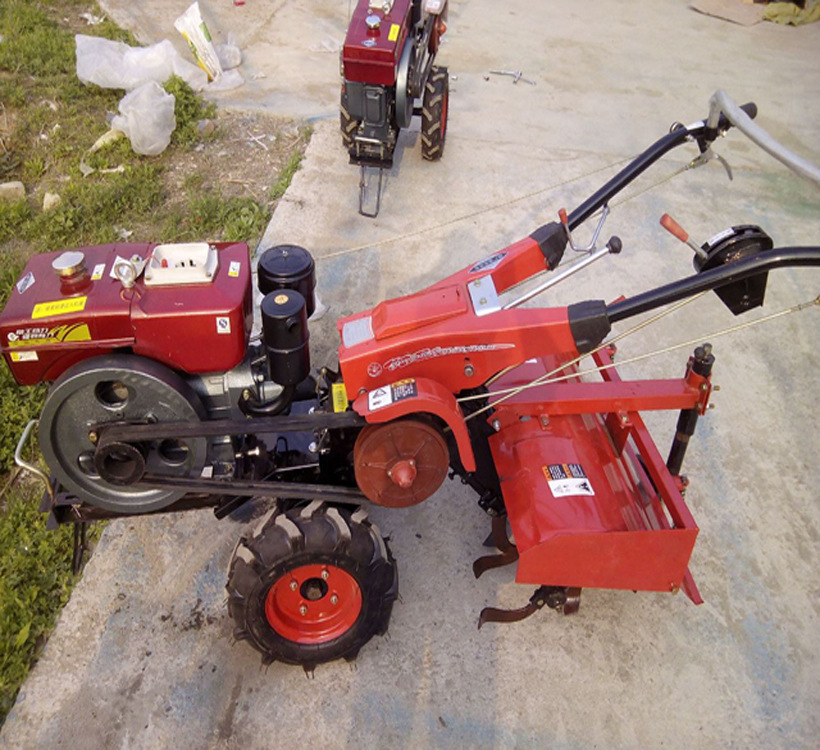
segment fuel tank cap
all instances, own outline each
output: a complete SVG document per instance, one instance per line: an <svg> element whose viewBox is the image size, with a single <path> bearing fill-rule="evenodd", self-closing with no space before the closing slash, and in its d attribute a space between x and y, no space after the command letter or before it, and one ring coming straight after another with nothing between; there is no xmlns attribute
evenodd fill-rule
<svg viewBox="0 0 820 750"><path fill-rule="evenodd" d="M81 251L71 250L62 253L52 261L52 267L57 276L62 278L74 276L82 273L85 269L85 256Z"/></svg>
<svg viewBox="0 0 820 750"><path fill-rule="evenodd" d="M373 31L377 30L380 26L381 20L379 16L375 14L371 14L366 17L365 22L369 30Z"/></svg>

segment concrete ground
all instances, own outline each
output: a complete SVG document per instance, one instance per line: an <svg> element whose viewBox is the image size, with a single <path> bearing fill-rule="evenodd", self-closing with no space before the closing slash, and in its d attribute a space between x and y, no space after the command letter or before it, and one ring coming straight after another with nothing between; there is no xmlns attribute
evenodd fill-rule
<svg viewBox="0 0 820 750"><path fill-rule="evenodd" d="M311 681L298 669L275 664L265 669L248 645L232 643L223 590L226 564L244 525L203 512L111 523L0 736L3 747L193 748L588 747L816 747L820 728L820 589L817 582L820 530L817 410L819 309L814 309L715 340L716 410L702 420L684 467L692 482L687 499L701 529L690 567L707 603L697 608L678 595L586 590L576 617L543 612L517 625L474 627L482 606L522 606L532 590L513 583L513 569L492 570L477 582L470 572L489 524L468 490L450 482L421 506L401 511L371 510L399 560L402 598L395 607L388 638L376 638L363 649L354 669L342 662L319 667ZM271 222L265 241L302 243L317 255L320 291L331 312L311 329L314 365L331 360L335 317L417 289L505 246L576 204L677 119L689 123L706 115L709 95L718 88L760 107L759 123L796 152L820 163L820 24L799 28L734 25L695 13L685 2L507 3L453 0L441 60L453 75L447 150L441 164L422 163L413 130L403 136L377 221L356 213L358 173L348 165L336 131L337 56L347 17L347 3L204 0L200 4L222 34L233 30L247 48L248 69L267 74L232 95L234 103L319 119L306 159ZM687 163L696 149L679 149L616 200L605 233L621 236L625 250L548 293L541 305L634 294L691 272L690 252L657 226L662 212L673 214L699 242L732 224L758 223L782 246L817 243L820 194L734 132L716 146L735 169L732 183L716 162L642 192ZM624 358L741 323L709 295L620 344ZM144 42L175 35L171 23L188 2L106 0L103 4L119 21L130 19ZM772 272L765 307L750 319L817 297L819 272L807 269ZM683 371L686 349L625 369L631 377L674 377ZM647 415L663 452L671 439L675 415ZM495 67L521 68L536 86L483 75Z"/></svg>

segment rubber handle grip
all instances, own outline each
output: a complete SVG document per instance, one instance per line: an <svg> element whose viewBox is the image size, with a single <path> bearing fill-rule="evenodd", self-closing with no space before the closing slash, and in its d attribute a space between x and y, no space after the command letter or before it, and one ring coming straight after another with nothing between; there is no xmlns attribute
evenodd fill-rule
<svg viewBox="0 0 820 750"><path fill-rule="evenodd" d="M688 233L666 212L661 218L660 221L661 226L682 242L687 243L689 239Z"/></svg>
<svg viewBox="0 0 820 750"><path fill-rule="evenodd" d="M757 105L753 102L748 102L740 107L751 119L755 119L758 112ZM722 113L719 119L718 130L726 130L732 127L732 123Z"/></svg>

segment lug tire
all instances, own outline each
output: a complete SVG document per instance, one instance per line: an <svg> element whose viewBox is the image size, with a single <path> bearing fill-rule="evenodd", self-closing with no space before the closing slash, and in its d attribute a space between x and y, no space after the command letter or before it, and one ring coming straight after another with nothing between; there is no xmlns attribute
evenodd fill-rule
<svg viewBox="0 0 820 750"><path fill-rule="evenodd" d="M433 66L430 71L424 92L422 113L421 142L422 155L424 159L432 161L439 160L443 154L445 143L447 124L449 97L449 76L447 67Z"/></svg>
<svg viewBox="0 0 820 750"><path fill-rule="evenodd" d="M342 141L345 148L349 150L353 144L353 136L360 125L361 121L352 117L348 111L348 100L346 92L343 90L341 95L340 108L340 126L342 137Z"/></svg>
<svg viewBox="0 0 820 750"><path fill-rule="evenodd" d="M330 505L316 501L283 511L279 505L265 515L252 533L240 539L230 562L227 585L229 612L235 623L234 635L237 640L248 640L263 656L263 663L277 661L302 666L311 672L317 664L343 658L353 661L363 645L375 635L386 633L393 604L398 594L397 566L386 543L375 526L368 521L364 510Z"/></svg>

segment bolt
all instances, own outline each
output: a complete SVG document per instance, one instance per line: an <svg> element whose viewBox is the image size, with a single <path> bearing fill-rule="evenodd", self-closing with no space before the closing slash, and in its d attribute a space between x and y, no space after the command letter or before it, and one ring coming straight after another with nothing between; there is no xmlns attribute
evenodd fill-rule
<svg viewBox="0 0 820 750"><path fill-rule="evenodd" d="M711 410L716 408L716 406L714 403L710 403L708 406L708 409Z"/></svg>
<svg viewBox="0 0 820 750"><path fill-rule="evenodd" d="M299 610L301 615L305 616L306 615L308 610L307 606L303 604L303 605L300 606Z"/></svg>
<svg viewBox="0 0 820 750"><path fill-rule="evenodd" d="M708 389L708 385L707 383L703 383L700 385L700 389L702 392L706 392Z"/></svg>
<svg viewBox="0 0 820 750"><path fill-rule="evenodd" d="M627 424L628 420L628 418L627 414L623 413L619 415L619 419L622 424Z"/></svg>
<svg viewBox="0 0 820 750"><path fill-rule="evenodd" d="M338 602L338 596L334 594L333 594L330 599L330 601L332 605L336 605Z"/></svg>
<svg viewBox="0 0 820 750"><path fill-rule="evenodd" d="M323 580L327 580L329 576L329 572L325 569L321 571L321 577Z"/></svg>
<svg viewBox="0 0 820 750"><path fill-rule="evenodd" d="M98 439L98 435L96 431L90 431L88 436L91 443L96 443Z"/></svg>
<svg viewBox="0 0 820 750"><path fill-rule="evenodd" d="M388 477L391 477L392 479L392 470L388 470L387 473Z"/></svg>
<svg viewBox="0 0 820 750"><path fill-rule="evenodd" d="M474 368L471 364L469 364L464 367L464 373L466 377L471 377L473 376L475 371Z"/></svg>
<svg viewBox="0 0 820 750"><path fill-rule="evenodd" d="M298 584L296 580L291 580L290 584L289 585L291 590L294 591L298 588Z"/></svg>
<svg viewBox="0 0 820 750"><path fill-rule="evenodd" d="M500 421L498 419L494 419L491 424L493 429L497 432L500 431L501 425L500 426Z"/></svg>
<svg viewBox="0 0 820 750"><path fill-rule="evenodd" d="M415 461L414 459L410 459L409 462L410 466L415 466Z"/></svg>
<svg viewBox="0 0 820 750"><path fill-rule="evenodd" d="M246 400L250 399L251 395L251 393L249 389L243 389L242 393L242 397L245 401Z"/></svg>
<svg viewBox="0 0 820 750"><path fill-rule="evenodd" d="M482 306L487 304L487 302L486 298L480 298L479 303Z"/></svg>
<svg viewBox="0 0 820 750"><path fill-rule="evenodd" d="M541 425L545 427L549 425L549 416L545 414L542 414L539 419L541 424Z"/></svg>
<svg viewBox="0 0 820 750"><path fill-rule="evenodd" d="M313 441L309 443L308 449L310 453L316 453L318 449L318 444L314 441Z"/></svg>
<svg viewBox="0 0 820 750"><path fill-rule="evenodd" d="M714 385L712 390L716 392L721 390L721 387L718 385Z"/></svg>
<svg viewBox="0 0 820 750"><path fill-rule="evenodd" d="M315 407L310 407L308 410L308 414L314 414L316 410Z"/></svg>

